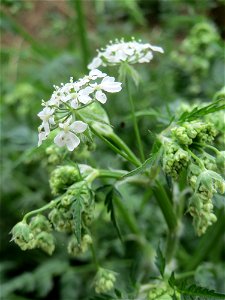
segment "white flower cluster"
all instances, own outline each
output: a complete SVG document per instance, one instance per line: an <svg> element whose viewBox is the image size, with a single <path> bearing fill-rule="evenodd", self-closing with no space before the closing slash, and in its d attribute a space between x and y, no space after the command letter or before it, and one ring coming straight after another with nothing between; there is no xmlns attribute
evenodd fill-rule
<svg viewBox="0 0 225 300"><path fill-rule="evenodd" d="M126 43L123 38L120 40L116 39L114 43L112 41L107 45L105 49L98 50L98 55L92 61L88 66L90 70L98 68L100 66L107 66L121 64L121 62L126 62L130 64L143 63L147 63L151 61L153 57L153 51L164 53L164 50L160 47L151 45L150 43L142 43L141 40L137 42L133 37L132 40Z"/></svg>
<svg viewBox="0 0 225 300"><path fill-rule="evenodd" d="M67 146L68 150L72 151L79 145L80 141L76 134L82 133L87 129L88 125L84 122L75 120L75 114L76 110L80 109L96 100L103 104L108 100L105 92L114 93L119 92L122 88L120 82L115 82L115 77L110 77L95 68L87 75L77 81L74 82L72 76L69 83L61 84L62 87L54 86L55 89L49 101L41 103L44 107L42 111L37 114L42 121L42 123L39 127L39 140L38 145L41 145L43 140L47 139L51 129L59 128L60 130L54 140L55 144L59 146Z"/></svg>

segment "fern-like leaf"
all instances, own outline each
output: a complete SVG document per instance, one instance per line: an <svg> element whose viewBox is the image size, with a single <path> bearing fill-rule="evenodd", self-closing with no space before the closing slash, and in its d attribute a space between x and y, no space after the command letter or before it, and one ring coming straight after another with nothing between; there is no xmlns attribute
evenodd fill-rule
<svg viewBox="0 0 225 300"><path fill-rule="evenodd" d="M189 122L200 118L208 114L213 113L217 111L225 109L225 102L224 98L219 98L219 99L208 105L200 108L196 107L191 111L189 112L185 111L187 112L182 113L178 120L178 123Z"/></svg>
<svg viewBox="0 0 225 300"><path fill-rule="evenodd" d="M225 299L225 294L218 293L214 291L207 288L198 286L194 284L190 285L185 281L179 281L175 279L174 274L173 272L168 282L173 289L178 292L182 295L182 299L187 300L191 300L191 299L195 300L199 299L203 300L204 299Z"/></svg>

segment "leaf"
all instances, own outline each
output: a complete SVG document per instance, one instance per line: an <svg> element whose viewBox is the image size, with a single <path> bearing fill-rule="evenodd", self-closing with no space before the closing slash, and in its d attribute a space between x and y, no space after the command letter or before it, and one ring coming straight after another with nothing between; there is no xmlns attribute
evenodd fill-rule
<svg viewBox="0 0 225 300"><path fill-rule="evenodd" d="M78 196L72 206L73 216L74 221L75 225L75 235L77 239L78 245L80 245L81 241L81 215L82 209L81 198L79 197Z"/></svg>
<svg viewBox="0 0 225 300"><path fill-rule="evenodd" d="M160 248L160 245L158 245L156 259L155 263L163 279L164 275L165 268L166 262L165 264L165 259Z"/></svg>
<svg viewBox="0 0 225 300"><path fill-rule="evenodd" d="M102 106L99 103L95 102L83 108L79 111L80 116L81 115L85 122L86 122L94 128L95 130L104 135L105 134L109 134L113 132L108 116L106 112Z"/></svg>
<svg viewBox="0 0 225 300"><path fill-rule="evenodd" d="M224 98L219 98L219 99L208 105L201 108L195 107L192 111L188 112L187 111L181 114L181 115L178 120L178 123L180 123L192 121L202 117L208 114L213 113L220 110L225 109L225 102Z"/></svg>
<svg viewBox="0 0 225 300"><path fill-rule="evenodd" d="M160 147L156 149L153 149L153 153L151 153L150 157L139 167L124 175L122 178L130 177L138 174L143 172L148 168L150 169L154 165L156 161L158 161L161 155ZM154 148L154 146L152 147Z"/></svg>
<svg viewBox="0 0 225 300"><path fill-rule="evenodd" d="M122 197L118 190L116 190L112 185L112 187L107 194L105 200L105 204L107 208L107 213L108 211L110 213L110 217L113 224L121 241L123 241L123 239L118 225L117 222L115 214L115 210L113 200L114 202L115 197Z"/></svg>
<svg viewBox="0 0 225 300"><path fill-rule="evenodd" d="M212 290L210 290L206 288L198 286L194 284L190 285L185 281L179 281L175 279L174 273L172 273L170 278L169 278L168 282L171 287L182 295L184 300L195 299L194 297L202 297L199 299L225 299L225 294L218 293Z"/></svg>

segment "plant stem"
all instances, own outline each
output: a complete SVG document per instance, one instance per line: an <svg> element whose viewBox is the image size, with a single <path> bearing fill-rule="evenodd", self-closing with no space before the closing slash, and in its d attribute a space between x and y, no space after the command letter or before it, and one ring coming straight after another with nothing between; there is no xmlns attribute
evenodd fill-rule
<svg viewBox="0 0 225 300"><path fill-rule="evenodd" d="M89 60L89 50L88 43L87 32L85 24L85 19L83 11L82 2L82 0L72 0L72 4L73 4L77 14L78 35L80 37L81 49L83 61L83 67L85 71L87 71L87 67Z"/></svg>
<svg viewBox="0 0 225 300"><path fill-rule="evenodd" d="M133 216L124 204L119 198L115 196L114 199L115 203L118 208L120 212L123 217L124 220L133 234L138 235L140 235L140 231L136 222L135 218Z"/></svg>
<svg viewBox="0 0 225 300"><path fill-rule="evenodd" d="M214 246L217 241L220 237L221 233L222 235L224 231L225 222L224 215L224 209L221 209L218 215L218 219L214 226L211 226L207 232L202 238L199 243L194 254L192 255L191 260L187 262L188 266L187 267L187 271L195 269L201 262L210 252L210 251Z"/></svg>
<svg viewBox="0 0 225 300"><path fill-rule="evenodd" d="M127 173L127 171L117 170L119 171L113 170L114 171L108 170L100 169L98 171L99 173L98 177L108 177L112 178L119 179Z"/></svg>
<svg viewBox="0 0 225 300"><path fill-rule="evenodd" d="M132 151L120 137L113 132L114 133L109 134L110 139L123 150L124 150L125 153L134 161L136 166L140 166L141 164L141 162L140 161Z"/></svg>
<svg viewBox="0 0 225 300"><path fill-rule="evenodd" d="M173 232L177 227L177 218L173 210L173 207L164 188L157 179L156 181L156 185L153 188L153 192L160 207L166 221L168 227L171 232Z"/></svg>
<svg viewBox="0 0 225 300"><path fill-rule="evenodd" d="M55 207L61 199L61 197L58 198L54 200L53 200L47 204L40 208L35 210L31 211L28 213L23 217L23 221L25 221L31 216L39 213L48 209Z"/></svg>
<svg viewBox="0 0 225 300"><path fill-rule="evenodd" d="M178 230L177 225L178 223L177 218L174 212L172 204L164 188L159 182L160 181L156 180L156 184L153 188L153 192L160 207L166 221L169 230L167 238L166 249L166 253L167 263L168 261L169 263L173 256L177 246L178 241L177 228Z"/></svg>
<svg viewBox="0 0 225 300"><path fill-rule="evenodd" d="M196 145L204 147L209 149L216 153L217 155L220 154L220 151L214 147L210 145L199 143L195 143Z"/></svg>
<svg viewBox="0 0 225 300"><path fill-rule="evenodd" d="M143 163L145 160L144 152L139 130L137 120L135 113L135 109L133 99L131 93L129 80L127 77L127 85L128 97L130 105L132 116L133 123L135 134L137 140L140 156Z"/></svg>
<svg viewBox="0 0 225 300"><path fill-rule="evenodd" d="M205 168L204 164L192 151L187 148L186 149L186 150L197 162L202 169L203 170L205 170Z"/></svg>
<svg viewBox="0 0 225 300"><path fill-rule="evenodd" d="M97 132L93 127L89 125L89 126L95 135L97 136L103 141L115 152L126 159L126 160L130 162L136 166L137 166L137 163L132 159L134 158L130 157L125 153L112 144L107 138Z"/></svg>

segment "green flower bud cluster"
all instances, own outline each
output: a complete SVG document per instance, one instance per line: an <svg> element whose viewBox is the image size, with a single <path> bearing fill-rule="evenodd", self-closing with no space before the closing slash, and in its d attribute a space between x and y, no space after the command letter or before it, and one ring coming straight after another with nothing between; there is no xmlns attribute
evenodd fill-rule
<svg viewBox="0 0 225 300"><path fill-rule="evenodd" d="M60 148L54 144L53 144L48 147L47 147L45 151L48 157L48 163L51 165L55 165L59 164L62 160L63 154L64 149Z"/></svg>
<svg viewBox="0 0 225 300"><path fill-rule="evenodd" d="M84 234L81 241L81 243L79 246L77 240L75 236L72 236L72 237L69 241L67 248L69 254L76 257L77 256L84 253L88 250L89 245L91 245L93 241L92 242L92 237L88 234Z"/></svg>
<svg viewBox="0 0 225 300"><path fill-rule="evenodd" d="M73 166L60 166L53 171L50 176L50 184L51 190L53 195L56 195L63 194L69 186L70 186L81 179L80 176L79 172L77 168Z"/></svg>
<svg viewBox="0 0 225 300"><path fill-rule="evenodd" d="M176 180L178 177L180 173L187 165L189 161L189 156L188 152L182 149L177 143L171 142L166 142L164 145L163 165L163 168L164 172L171 176Z"/></svg>
<svg viewBox="0 0 225 300"><path fill-rule="evenodd" d="M42 215L38 215L31 219L30 225L23 221L16 224L11 231L12 235L12 239L22 250L26 250L30 249L39 248L50 255L52 254L55 248L54 237L50 232L52 231L52 227L50 223L47 218Z"/></svg>
<svg viewBox="0 0 225 300"><path fill-rule="evenodd" d="M206 169L211 170L217 172L218 170L218 168L216 162L216 158L213 156L205 152L203 154L199 155L199 160L200 158L203 163Z"/></svg>
<svg viewBox="0 0 225 300"><path fill-rule="evenodd" d="M177 126L171 129L171 133L173 138L178 142L183 145L187 145L186 146L190 145L195 142L202 143L211 143L217 134L217 132L213 124L196 121L191 121L193 122L183 123L182 126Z"/></svg>
<svg viewBox="0 0 225 300"><path fill-rule="evenodd" d="M207 79L209 72L212 67L215 60L221 55L223 50L222 43L219 43L221 39L215 27L211 23L203 22L195 25L191 31L189 36L186 37L180 47L181 51L172 51L171 57L178 71L175 80L179 88L184 87L188 94L194 95L198 94L202 92L205 93L210 86L202 85L203 79ZM187 61L187 56L189 58ZM182 78L182 81L179 79Z"/></svg>
<svg viewBox="0 0 225 300"><path fill-rule="evenodd" d="M115 284L116 278L115 273L109 270L101 268L99 268L99 269L96 276L95 283L95 289L96 293L100 294L101 293L105 293L113 289Z"/></svg>
<svg viewBox="0 0 225 300"><path fill-rule="evenodd" d="M55 230L59 232L65 232L69 233L73 231L74 227L74 225L72 213L71 211L66 209L62 207L58 207L60 208L53 208L50 212L48 216L49 219L53 225Z"/></svg>
<svg viewBox="0 0 225 300"><path fill-rule="evenodd" d="M212 225L217 219L213 212L213 208L212 199L215 193L223 194L225 191L225 182L223 178L217 173L213 171L209 170L203 171L197 166L192 163L189 167L189 173L188 177L190 186L194 189L194 195L191 197L188 210L193 218L193 224L197 234L199 236L205 233L208 227Z"/></svg>

